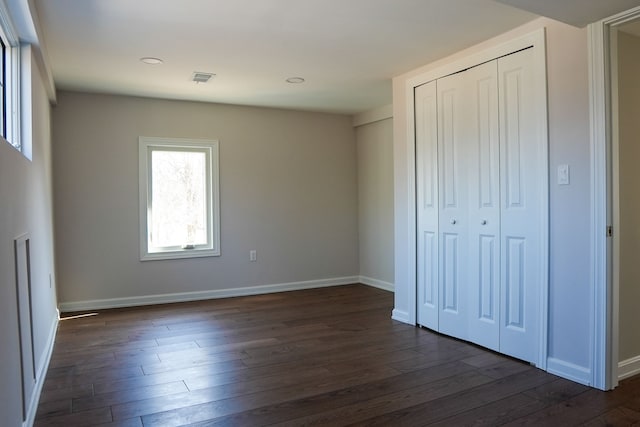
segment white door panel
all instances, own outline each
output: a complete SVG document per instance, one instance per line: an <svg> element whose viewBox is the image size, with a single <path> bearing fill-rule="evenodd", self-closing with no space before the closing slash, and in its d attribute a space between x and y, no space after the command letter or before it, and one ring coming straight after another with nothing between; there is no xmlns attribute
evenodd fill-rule
<svg viewBox="0 0 640 427"><path fill-rule="evenodd" d="M504 306L504 327L516 333L525 333L525 314L526 312L524 302L525 296L525 256L526 240L522 238L517 238L509 237L505 239L505 255ZM508 346L507 342L502 345Z"/></svg>
<svg viewBox="0 0 640 427"><path fill-rule="evenodd" d="M417 273L418 295L417 320L419 324L438 331L438 183L436 81L432 81L415 89L414 95L415 109L417 194L417 231L418 235L417 244L418 269Z"/></svg>
<svg viewBox="0 0 640 427"><path fill-rule="evenodd" d="M467 70L464 75L468 85L466 101L469 118L465 124L468 155L468 187L469 255L468 260L469 340L497 351L499 342L500 250L500 235L499 136L498 109L497 62L492 61Z"/></svg>
<svg viewBox="0 0 640 427"><path fill-rule="evenodd" d="M500 352L528 361L537 361L539 341L539 324L541 287L546 281L541 275L541 253L542 217L539 207L540 200L545 194L539 175L547 173L537 133L534 84L533 49L527 49L498 60L498 80L500 97L501 183L502 208L501 215L502 266Z"/></svg>
<svg viewBox="0 0 640 427"><path fill-rule="evenodd" d="M468 238L467 223L468 211L467 188L467 152L465 126L468 116L465 106L465 73L459 73L437 80L438 134L438 162L440 203L438 228L439 232L439 283L440 293L439 332L463 339L468 339L467 314L467 256Z"/></svg>

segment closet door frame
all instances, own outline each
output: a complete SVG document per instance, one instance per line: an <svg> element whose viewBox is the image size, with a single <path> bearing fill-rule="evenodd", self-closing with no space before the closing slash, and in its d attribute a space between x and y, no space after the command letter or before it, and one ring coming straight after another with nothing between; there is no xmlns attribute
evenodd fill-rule
<svg viewBox="0 0 640 427"><path fill-rule="evenodd" d="M429 82L527 48L533 49L535 82L537 96L535 103L540 164L546 173L541 175L541 187L545 193L539 205L541 224L539 233L541 269L540 277L544 279L539 291L539 331L538 356L534 362L537 367L546 370L547 366L548 307L549 261L549 197L547 103L545 28L542 28L525 35L472 54L445 61L439 62L433 67L407 80L404 88L405 92L407 119L405 132L407 136L406 147L406 173L406 188L407 210L396 215L403 214L401 220L406 223L404 230L409 239L396 238L396 243L405 247L396 248L396 254L405 255L402 265L396 265L396 269L406 269L402 275L396 275L396 288L406 286L407 294L403 295L407 300L406 310L401 311L394 309L392 318L407 323L416 325L417 297L418 289L417 285L416 200L416 162L414 96L415 88Z"/></svg>

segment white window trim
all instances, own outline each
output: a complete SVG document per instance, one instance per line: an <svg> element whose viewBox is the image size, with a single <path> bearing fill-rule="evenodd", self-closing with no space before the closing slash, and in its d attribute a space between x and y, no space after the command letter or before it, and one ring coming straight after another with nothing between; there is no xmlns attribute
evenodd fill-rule
<svg viewBox="0 0 640 427"><path fill-rule="evenodd" d="M0 2L0 35L5 45L6 53L5 68L6 106L5 141L28 157L30 157L26 151L21 136L20 118L21 80L21 53L20 42L9 14L4 2Z"/></svg>
<svg viewBox="0 0 640 427"><path fill-rule="evenodd" d="M140 261L220 256L220 224L219 201L219 144L217 140L147 137L140 136L139 141L139 204L140 242ZM210 214L207 219L208 225L208 244L191 248L180 248L157 252L150 252L148 245L148 230L151 201L150 197L151 191L151 181L150 154L154 148L171 148L207 150L208 158L207 170L210 176L207 180L210 186L207 203Z"/></svg>

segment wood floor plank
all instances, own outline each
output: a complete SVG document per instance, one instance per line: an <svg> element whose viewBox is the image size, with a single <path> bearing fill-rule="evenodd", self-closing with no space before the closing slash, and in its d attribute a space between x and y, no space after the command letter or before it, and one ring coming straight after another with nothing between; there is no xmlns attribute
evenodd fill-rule
<svg viewBox="0 0 640 427"><path fill-rule="evenodd" d="M599 417L624 403L624 397L614 393L605 393L592 389L590 389L571 398L524 417L515 420L504 425L511 426L534 425L583 425L594 419Z"/></svg>
<svg viewBox="0 0 640 427"><path fill-rule="evenodd" d="M33 427L84 427L97 425L113 421L110 408L107 407L86 411L56 416L41 417L36 419Z"/></svg>
<svg viewBox="0 0 640 427"><path fill-rule="evenodd" d="M190 360L180 360L173 362L163 362L146 365L142 365L141 368L145 375L151 375L153 374L194 367L205 367L208 373L226 372L245 368L246 366L243 361L239 359L236 354L218 358L216 354L210 358L205 358Z"/></svg>
<svg viewBox="0 0 640 427"><path fill-rule="evenodd" d="M190 341L186 341L174 344L159 345L151 347L140 348L124 349L117 350L113 352L115 359L119 360L125 358L134 357L141 354L157 354L159 357L164 354L199 348L201 348L195 340Z"/></svg>
<svg viewBox="0 0 640 427"><path fill-rule="evenodd" d="M245 375L244 370L239 370L228 372L227 371L215 373L209 371L207 365L173 370L150 375L146 375L116 380L98 380L93 383L94 389L96 394L126 390L132 388L164 384L176 381L186 381L193 378L204 377L217 384L232 382Z"/></svg>
<svg viewBox="0 0 640 427"><path fill-rule="evenodd" d="M322 367L311 368L305 367L304 369L290 370L286 372L277 372L271 375L261 376L247 376L242 380L229 381L222 384L212 384L211 377L206 376L202 376L185 380L186 385L190 391L197 390L218 388L224 391L225 396L231 397L290 386L309 380L313 381L321 377L329 377L332 373L329 369Z"/></svg>
<svg viewBox="0 0 640 427"><path fill-rule="evenodd" d="M544 402L550 405L566 401L573 397L590 390L589 387L561 378L558 378L553 381L525 391L523 394Z"/></svg>
<svg viewBox="0 0 640 427"><path fill-rule="evenodd" d="M174 344L186 341L196 341L202 344L203 348L209 345L217 345L221 343L228 343L231 337L235 337L238 339L247 340L254 339L266 336L277 338L288 335L288 332L295 332L295 331L312 333L317 329L326 330L327 326L323 324L312 324L306 325L293 329L281 323L271 323L258 326L245 327L239 328L217 328L205 330L200 329L196 331L188 330L183 333L177 332L169 332L157 335L156 339L158 344L163 345Z"/></svg>
<svg viewBox="0 0 640 427"><path fill-rule="evenodd" d="M198 347L206 354L210 355L233 351L242 351L247 349L256 348L264 346L277 345L282 343L282 341L274 337L270 337L266 338L234 340L229 340L229 342L215 345L210 345L206 346L197 341ZM179 357L179 355L166 355L161 356L161 360L165 360L169 357Z"/></svg>
<svg viewBox="0 0 640 427"><path fill-rule="evenodd" d="M210 425L258 425L262 423L271 424L289 422L293 425L318 424L333 425L337 420L333 417L324 418L329 414L333 414L345 407L358 407L376 402L387 402L389 396L401 395L410 390L414 392L430 390L434 393L438 391L444 393L449 384L465 382L469 384L476 384L490 380L476 373L468 366L461 363L453 362L441 366L426 369L417 373L407 374L401 374L378 380L373 380L353 385L349 387L337 387L333 390L309 396L302 395L296 399L253 409L245 412L210 420L205 424ZM340 385L349 385L347 381ZM345 415L340 412L338 416Z"/></svg>
<svg viewBox="0 0 640 427"><path fill-rule="evenodd" d="M98 424L97 427L143 427L142 421L140 417L132 418L131 419L114 421L106 423Z"/></svg>
<svg viewBox="0 0 640 427"><path fill-rule="evenodd" d="M585 422L584 427L611 426L636 426L640 425L640 412L632 410L623 406L619 406L595 418Z"/></svg>
<svg viewBox="0 0 640 427"><path fill-rule="evenodd" d="M522 394L517 394L464 412L460 414L429 425L436 427L465 426L498 426L530 414L545 407L545 403Z"/></svg>
<svg viewBox="0 0 640 427"><path fill-rule="evenodd" d="M49 398L48 400L43 402L42 399L39 403L36 415L37 418L44 418L53 417L71 414L72 412L72 399L68 397L62 397L57 400L53 400L53 398Z"/></svg>
<svg viewBox="0 0 640 427"><path fill-rule="evenodd" d="M626 379L616 390L606 393L550 375L530 365L462 341L391 320L394 294L362 285L354 285L224 299L77 313L61 321L36 416L35 426L100 426L123 427L191 425L198 426L329 425L397 426L450 425L628 425L640 422L640 377Z"/></svg>
<svg viewBox="0 0 640 427"><path fill-rule="evenodd" d="M80 412L92 409L111 406L117 404L140 400L140 396L151 399L172 394L189 392L186 385L182 380L173 382L136 388L129 388L121 391L98 394L88 397L76 398L72 399L72 412Z"/></svg>
<svg viewBox="0 0 640 427"><path fill-rule="evenodd" d="M87 397L92 396L94 392L93 384L90 383L73 386L74 385L62 387L56 382L50 380L45 382L39 402L41 404L62 399L69 399Z"/></svg>
<svg viewBox="0 0 640 427"><path fill-rule="evenodd" d="M509 359L503 359L504 360L500 360L493 364L485 366L479 369L479 372L494 379L499 379L507 377L517 373L535 369L535 368L520 361ZM466 363L464 358L462 361Z"/></svg>
<svg viewBox="0 0 640 427"><path fill-rule="evenodd" d="M182 397L187 400L194 400L193 403L177 401L173 399L165 399L164 403L157 399L131 404L113 406L114 419L125 418L137 415L143 415L143 423L155 425L179 425L223 416L238 412L242 412L266 405L271 405L307 396L312 396L318 393L324 393L338 389L345 384L349 385L372 382L398 373L386 367L355 371L347 375L327 375L322 377L321 381L313 382L297 382L291 386L229 398L226 388L211 388L193 391ZM159 407L169 409L165 411L156 409Z"/></svg>
<svg viewBox="0 0 640 427"><path fill-rule="evenodd" d="M475 372L471 371L448 378L416 387L407 389L390 394L386 394L350 405L288 421L275 425L282 426L294 426L315 424L332 425L346 425L368 419L374 416L414 406L419 403L431 401L446 396L456 394L463 390L488 383L492 380Z"/></svg>
<svg viewBox="0 0 640 427"><path fill-rule="evenodd" d="M375 419L364 419L361 425L383 426L392 425L425 425L443 420L465 411L477 408L500 400L545 383L552 381L554 377L535 369L531 369L514 375L462 390L458 393L440 398L436 400L426 400L410 407L404 407L381 414L367 413L371 417L375 416Z"/></svg>

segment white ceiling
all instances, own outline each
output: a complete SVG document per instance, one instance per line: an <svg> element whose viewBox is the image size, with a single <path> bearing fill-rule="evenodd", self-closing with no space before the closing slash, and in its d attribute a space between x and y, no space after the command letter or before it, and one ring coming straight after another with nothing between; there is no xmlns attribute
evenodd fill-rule
<svg viewBox="0 0 640 427"><path fill-rule="evenodd" d="M56 87L62 89L98 92L344 113L357 113L391 103L391 77L397 75L485 40L534 19L538 15L490 0L34 0ZM189 81L193 71L216 73L210 83L198 84ZM141 63L138 59L146 56L163 58L165 64L152 66ZM307 80L302 84L288 84L284 79L299 75ZM598 4L625 0L571 0ZM541 0L525 0L536 5ZM523 0L499 0L519 3Z"/></svg>
<svg viewBox="0 0 640 427"><path fill-rule="evenodd" d="M503 3L508 4L525 10L579 27L583 27L589 24L640 5L640 0L495 0Z"/></svg>

